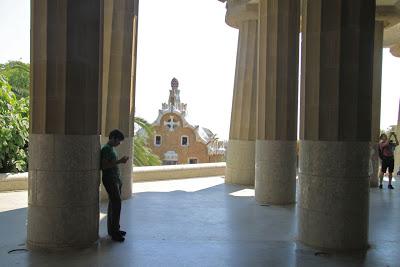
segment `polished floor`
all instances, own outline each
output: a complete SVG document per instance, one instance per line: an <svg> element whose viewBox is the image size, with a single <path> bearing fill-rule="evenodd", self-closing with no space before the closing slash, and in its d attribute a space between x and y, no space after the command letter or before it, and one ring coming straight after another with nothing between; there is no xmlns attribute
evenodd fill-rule
<svg viewBox="0 0 400 267"><path fill-rule="evenodd" d="M254 201L254 190L239 186L225 185L222 177L191 179L141 183L134 183L134 197L124 202L121 225L128 233L126 241L122 243L111 242L106 233L105 216L106 204L101 205L99 242L90 248L60 253L48 253L30 252L25 250L27 202L27 192L0 193L0 266L110 266L114 267L125 266L303 266L343 267L350 266L392 267L400 265L400 183L395 183L395 190L380 189L371 189L370 208L370 249L364 253L350 254L326 254L301 245L296 239L296 206L259 206Z"/></svg>

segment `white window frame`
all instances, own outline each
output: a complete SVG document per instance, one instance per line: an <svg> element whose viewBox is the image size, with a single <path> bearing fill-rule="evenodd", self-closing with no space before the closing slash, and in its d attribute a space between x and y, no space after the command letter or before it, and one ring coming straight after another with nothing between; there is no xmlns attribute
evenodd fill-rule
<svg viewBox="0 0 400 267"><path fill-rule="evenodd" d="M157 146L158 147L162 145L162 135L156 134L154 137L154 146ZM157 144L156 142L158 135L160 138L160 144Z"/></svg>
<svg viewBox="0 0 400 267"><path fill-rule="evenodd" d="M181 143L180 141L181 146L186 147L190 146L189 145L189 136L185 135L182 135L181 138ZM183 138L186 137L187 138L187 142L185 146L183 143Z"/></svg>

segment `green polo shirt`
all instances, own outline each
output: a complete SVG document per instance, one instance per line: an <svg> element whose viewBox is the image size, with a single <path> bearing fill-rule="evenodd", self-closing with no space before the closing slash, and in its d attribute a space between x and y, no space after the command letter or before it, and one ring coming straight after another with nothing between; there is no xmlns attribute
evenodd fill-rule
<svg viewBox="0 0 400 267"><path fill-rule="evenodd" d="M117 159L117 154L114 148L108 144L106 144L102 147L101 152L101 160L105 159L111 161L116 161ZM116 164L116 166L106 169L102 169L102 172L103 178L110 178L120 182L120 174L118 166Z"/></svg>

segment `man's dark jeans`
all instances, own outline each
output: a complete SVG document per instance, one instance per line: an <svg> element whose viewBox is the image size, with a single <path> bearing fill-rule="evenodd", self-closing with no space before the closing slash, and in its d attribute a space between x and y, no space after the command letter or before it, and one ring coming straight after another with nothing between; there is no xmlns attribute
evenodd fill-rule
<svg viewBox="0 0 400 267"><path fill-rule="evenodd" d="M103 177L102 181L105 188L108 194L109 199L107 215L107 227L109 235L119 234L120 224L119 225L120 220L121 204L121 190L122 184L114 179L107 177Z"/></svg>

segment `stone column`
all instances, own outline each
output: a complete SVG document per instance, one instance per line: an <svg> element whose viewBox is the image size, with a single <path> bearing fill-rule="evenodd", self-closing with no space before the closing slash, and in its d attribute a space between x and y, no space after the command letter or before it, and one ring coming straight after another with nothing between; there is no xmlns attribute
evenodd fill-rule
<svg viewBox="0 0 400 267"><path fill-rule="evenodd" d="M100 96L99 89L100 36L100 25L101 1L95 0L67 1L31 1L31 59L30 130L29 159L27 244L30 249L46 249L55 250L73 247L89 246L98 239L99 211L99 162L100 158L99 127Z"/></svg>
<svg viewBox="0 0 400 267"><path fill-rule="evenodd" d="M257 202L261 204L289 204L295 202L296 182L296 151L297 129L298 89L298 81L300 4L300 0L259 0L259 48L258 71L257 110L257 120L255 184L255 197Z"/></svg>
<svg viewBox="0 0 400 267"><path fill-rule="evenodd" d="M396 175L400 168L400 149L398 146L396 150L395 148L394 158L395 156L395 164L394 175ZM399 101L398 118L396 130L396 134L398 139L400 139L400 99Z"/></svg>
<svg viewBox="0 0 400 267"><path fill-rule="evenodd" d="M370 160L370 187L378 187L379 183L378 170L379 172L379 157L378 146L380 131L380 121L381 99L382 66L383 42L383 36L384 28L383 21L376 21L375 24L374 54L373 73L372 107L371 133Z"/></svg>
<svg viewBox="0 0 400 267"><path fill-rule="evenodd" d="M365 249L368 244L369 191L368 167L369 163L369 146L371 139L372 96L375 10L375 0L352 1L344 0L304 0L303 4L302 29L302 51L300 157L300 193L298 233L300 241L314 247L335 250Z"/></svg>
<svg viewBox="0 0 400 267"><path fill-rule="evenodd" d="M102 91L103 96L102 107L102 144L108 142L108 133L114 129L120 129L125 134L125 139L116 149L119 157L126 155L129 156L129 161L125 164L120 164L121 178L123 184L122 191L122 199L128 199L132 196L133 132L134 104L136 63L137 24L138 0L120 0L116 1L105 1L104 12L103 40L104 40L103 54ZM102 200L106 197L104 187L102 190Z"/></svg>
<svg viewBox="0 0 400 267"><path fill-rule="evenodd" d="M227 13L226 20L228 25L239 29L239 35L234 88L228 149L227 153L225 182L229 183L245 185L254 185L255 161L254 163L255 151L255 122L256 100L257 72L257 8L258 4L248 4L248 0L242 1L228 1L227 6Z"/></svg>

